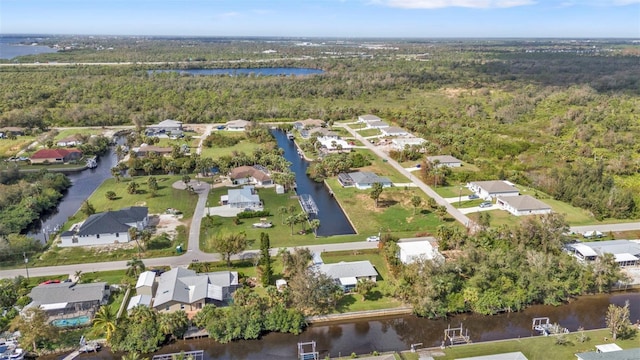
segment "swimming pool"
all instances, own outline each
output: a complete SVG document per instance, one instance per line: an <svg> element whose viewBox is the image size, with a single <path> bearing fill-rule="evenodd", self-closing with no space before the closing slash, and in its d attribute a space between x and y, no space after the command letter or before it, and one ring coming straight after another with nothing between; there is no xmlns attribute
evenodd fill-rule
<svg viewBox="0 0 640 360"><path fill-rule="evenodd" d="M52 325L56 326L57 327L73 327L86 325L90 323L90 319L89 317L85 315L81 315L81 316L71 318L63 319L57 319L52 321Z"/></svg>

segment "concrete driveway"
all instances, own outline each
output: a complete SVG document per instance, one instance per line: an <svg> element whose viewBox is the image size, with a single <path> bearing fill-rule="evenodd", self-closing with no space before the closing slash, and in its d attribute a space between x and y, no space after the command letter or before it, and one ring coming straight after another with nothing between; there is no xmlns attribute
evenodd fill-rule
<svg viewBox="0 0 640 360"><path fill-rule="evenodd" d="M212 207L205 208L204 214L206 215L226 217L235 217L239 213L244 211L244 208L237 208L231 207L227 205ZM256 207L251 209L254 211L261 211L264 209Z"/></svg>

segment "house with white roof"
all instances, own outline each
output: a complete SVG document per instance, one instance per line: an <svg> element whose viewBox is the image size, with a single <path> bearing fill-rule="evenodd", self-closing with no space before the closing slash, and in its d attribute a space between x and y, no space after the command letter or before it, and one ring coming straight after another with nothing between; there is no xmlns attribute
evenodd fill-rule
<svg viewBox="0 0 640 360"><path fill-rule="evenodd" d="M262 204L259 195L255 191L255 187L247 185L240 189L229 189L227 195L221 196L221 205L227 205L233 208L261 208Z"/></svg>
<svg viewBox="0 0 640 360"><path fill-rule="evenodd" d="M480 197L484 199L492 199L497 197L514 196L519 196L519 190L509 182L500 180L494 181L485 181L471 182L468 184L468 188L475 193Z"/></svg>
<svg viewBox="0 0 640 360"><path fill-rule="evenodd" d="M325 148L330 151L338 150L339 149L343 151L349 151L354 147L346 141L332 136L326 137L328 136L321 136L317 138L319 143Z"/></svg>
<svg viewBox="0 0 640 360"><path fill-rule="evenodd" d="M516 216L531 215L536 215L547 214L552 212L551 206L529 195L525 195L521 196L517 196L499 197L496 202L498 206Z"/></svg>
<svg viewBox="0 0 640 360"><path fill-rule="evenodd" d="M596 351L577 353L575 355L578 360L635 360L640 359L640 347L628 349L623 349L616 345L618 349L616 349L612 346L608 348L602 347L605 345L601 345L600 349L597 344Z"/></svg>
<svg viewBox="0 0 640 360"><path fill-rule="evenodd" d="M357 285L358 281L365 280L376 282L378 274L374 266L367 260L363 261L343 262L328 264L321 263L323 264L316 265L319 272L321 272L334 279L337 284L346 292L352 291Z"/></svg>
<svg viewBox="0 0 640 360"><path fill-rule="evenodd" d="M462 161L450 155L437 155L435 156L427 156L427 161L433 164L437 164L438 167L446 166L449 167L461 167L462 165Z"/></svg>
<svg viewBox="0 0 640 360"><path fill-rule="evenodd" d="M137 295L147 295L152 296L156 289L156 285L157 285L155 281L156 273L152 271L145 271L140 274L137 281L135 289Z"/></svg>
<svg viewBox="0 0 640 360"><path fill-rule="evenodd" d="M399 127L392 126L388 126L380 129L381 133L385 136L407 136L411 134L406 130Z"/></svg>
<svg viewBox="0 0 640 360"><path fill-rule="evenodd" d="M586 262L593 261L607 253L613 254L615 260L621 267L630 266L634 266L640 263L640 243L638 242L626 240L611 240L607 241L581 242L566 244L565 249L580 260Z"/></svg>
<svg viewBox="0 0 640 360"><path fill-rule="evenodd" d="M140 306L151 307L152 301L152 296L150 295L136 295L131 297L127 306L127 312L131 311L134 307Z"/></svg>
<svg viewBox="0 0 640 360"><path fill-rule="evenodd" d="M391 126L387 123L383 121L372 121L365 124L367 124L366 128L371 129L381 129L390 127Z"/></svg>
<svg viewBox="0 0 640 360"><path fill-rule="evenodd" d="M226 130L231 131L245 131L247 127L251 125L250 121L242 120L243 119L240 119L236 120L230 121L226 123Z"/></svg>
<svg viewBox="0 0 640 360"><path fill-rule="evenodd" d="M408 138L395 138L391 140L391 145L394 150L403 151L408 145L409 147L414 146L422 146L426 141L427 140L421 138L415 137L410 137Z"/></svg>
<svg viewBox="0 0 640 360"><path fill-rule="evenodd" d="M362 123L366 123L380 121L382 120L377 116L369 114L365 115L360 115L358 118L358 122Z"/></svg>
<svg viewBox="0 0 640 360"><path fill-rule="evenodd" d="M418 260L429 260L439 262L443 262L444 258L441 253L439 253L437 246L437 240L432 237L423 237L419 238L412 238L400 239L397 243L399 249L398 257L403 264L410 264Z"/></svg>
<svg viewBox="0 0 640 360"><path fill-rule="evenodd" d="M166 134L169 135L181 135L183 131L183 122L170 119L166 119L157 124L147 126L147 133L150 135Z"/></svg>
<svg viewBox="0 0 640 360"><path fill-rule="evenodd" d="M335 132L329 129L321 127L315 127L308 129L304 129L300 131L300 135L304 138L309 138L313 136L336 139L340 139L340 136Z"/></svg>
<svg viewBox="0 0 640 360"><path fill-rule="evenodd" d="M372 172L352 172L350 173L342 173L338 174L338 180L343 187L355 187L360 190L371 189L374 183L380 183L383 187L390 187L394 185L389 178L385 177L381 177L376 174Z"/></svg>
<svg viewBox="0 0 640 360"><path fill-rule="evenodd" d="M91 215L78 227L62 233L59 246L63 247L67 247L91 245L102 245L118 243L125 243L130 241L129 234L129 228L135 228L142 231L148 224L148 208L132 206L115 211L108 211Z"/></svg>

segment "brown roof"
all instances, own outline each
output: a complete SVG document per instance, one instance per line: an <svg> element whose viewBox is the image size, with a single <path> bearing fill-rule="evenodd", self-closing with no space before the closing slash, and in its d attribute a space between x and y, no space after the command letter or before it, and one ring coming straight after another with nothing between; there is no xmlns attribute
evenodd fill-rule
<svg viewBox="0 0 640 360"><path fill-rule="evenodd" d="M304 125L305 126L321 126L325 123L323 120L317 119L313 119L309 118L309 119L297 121L297 123L300 123Z"/></svg>
<svg viewBox="0 0 640 360"><path fill-rule="evenodd" d="M248 177L252 177L259 181L263 181L271 179L269 175L262 171L251 166L242 166L235 168L230 172L229 177L232 179L240 179Z"/></svg>
<svg viewBox="0 0 640 360"><path fill-rule="evenodd" d="M31 156L31 159L51 159L62 158L72 153L81 153L81 151L74 149L42 149L39 150Z"/></svg>
<svg viewBox="0 0 640 360"><path fill-rule="evenodd" d="M173 149L172 147L161 147L150 145L145 145L147 146L142 146L139 148L139 152L147 152L166 153L170 153L174 150Z"/></svg>

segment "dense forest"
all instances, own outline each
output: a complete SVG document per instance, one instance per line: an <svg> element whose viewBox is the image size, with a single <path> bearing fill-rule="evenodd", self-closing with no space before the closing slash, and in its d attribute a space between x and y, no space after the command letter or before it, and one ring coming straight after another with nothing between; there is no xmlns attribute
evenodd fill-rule
<svg viewBox="0 0 640 360"><path fill-rule="evenodd" d="M467 180L504 178L535 189L589 210L599 219L636 217L640 191L638 143L634 140L640 134L640 52L628 42L540 40L536 41L373 41L324 42L311 46L301 46L298 40L263 41L252 39L99 39L48 39L53 44L75 44L66 51L15 59L19 62L58 62L133 61L131 65L106 66L92 65L0 68L0 127L9 125L42 128L50 126L77 126L144 125L170 118L189 123L221 123L239 118L262 122L319 118L332 121L349 120L366 113L373 113L430 141L425 148L429 154L451 154L480 169L465 175ZM305 67L323 69L324 74L298 77L238 76L191 76L175 73L150 73L155 69L253 67ZM382 43L388 45L374 48L367 45ZM585 185L566 188L577 181Z"/></svg>

